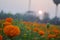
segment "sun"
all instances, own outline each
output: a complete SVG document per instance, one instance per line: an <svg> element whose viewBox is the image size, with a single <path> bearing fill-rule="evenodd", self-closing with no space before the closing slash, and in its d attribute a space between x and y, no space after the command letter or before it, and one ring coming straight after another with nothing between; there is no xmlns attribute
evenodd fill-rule
<svg viewBox="0 0 60 40"><path fill-rule="evenodd" d="M39 15L42 15L44 13L40 10L38 11Z"/></svg>
<svg viewBox="0 0 60 40"><path fill-rule="evenodd" d="M40 10L38 12L37 10L36 16L39 17L43 16L43 12L44 11Z"/></svg>

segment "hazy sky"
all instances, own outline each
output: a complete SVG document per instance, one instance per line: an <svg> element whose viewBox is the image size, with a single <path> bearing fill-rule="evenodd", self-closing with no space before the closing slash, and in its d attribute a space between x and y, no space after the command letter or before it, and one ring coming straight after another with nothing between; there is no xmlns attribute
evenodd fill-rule
<svg viewBox="0 0 60 40"><path fill-rule="evenodd" d="M4 12L8 12L17 13L15 12L23 13L27 11L28 9L28 1L30 0L0 0L0 11L3 10ZM38 12L39 10L43 10L41 11L46 12L44 11L48 12L50 15L50 17L54 17L55 15L55 7L56 7L54 3L53 4L53 0L32 0L31 5L31 10ZM59 9L58 13L58 17L60 17L60 13L59 15L60 11L60 6L59 4L58 11Z"/></svg>

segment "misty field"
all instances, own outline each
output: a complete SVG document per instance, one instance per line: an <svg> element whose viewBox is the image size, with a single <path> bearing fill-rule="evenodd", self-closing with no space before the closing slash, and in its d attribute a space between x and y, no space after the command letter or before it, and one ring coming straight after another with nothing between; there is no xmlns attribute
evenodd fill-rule
<svg viewBox="0 0 60 40"><path fill-rule="evenodd" d="M15 20L12 18L5 18L7 19L0 20L0 40L59 40L60 38L60 26L58 25L53 25L48 23L46 24L40 24L36 22L27 22L22 20L18 21L19 20Z"/></svg>

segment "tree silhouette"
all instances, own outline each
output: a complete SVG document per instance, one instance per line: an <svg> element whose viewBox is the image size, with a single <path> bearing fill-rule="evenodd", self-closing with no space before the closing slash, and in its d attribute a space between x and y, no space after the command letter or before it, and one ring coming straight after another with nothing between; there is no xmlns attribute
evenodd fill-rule
<svg viewBox="0 0 60 40"><path fill-rule="evenodd" d="M41 22L45 23L48 23L50 20L49 13L47 12L45 12L43 16L43 21Z"/></svg>
<svg viewBox="0 0 60 40"><path fill-rule="evenodd" d="M53 1L56 6L55 18L55 22L54 20L55 24L56 24L58 20L57 19L58 7L59 3L60 5L60 0L53 0Z"/></svg>
<svg viewBox="0 0 60 40"><path fill-rule="evenodd" d="M58 7L59 3L60 5L60 0L53 0L54 4L56 4L56 10L55 17L57 17Z"/></svg>
<svg viewBox="0 0 60 40"><path fill-rule="evenodd" d="M56 5L60 4L60 0L53 0Z"/></svg>

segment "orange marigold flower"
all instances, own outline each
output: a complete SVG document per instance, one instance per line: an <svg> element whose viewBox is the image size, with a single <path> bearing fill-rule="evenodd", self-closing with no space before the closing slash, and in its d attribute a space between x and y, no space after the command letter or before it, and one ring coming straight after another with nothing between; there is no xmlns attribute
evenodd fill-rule
<svg viewBox="0 0 60 40"><path fill-rule="evenodd" d="M44 31L40 30L38 33L41 35L44 35L45 34Z"/></svg>
<svg viewBox="0 0 60 40"><path fill-rule="evenodd" d="M35 27L33 30L34 32L38 32L39 28Z"/></svg>
<svg viewBox="0 0 60 40"><path fill-rule="evenodd" d="M11 23L9 22L4 22L3 25L6 26L11 25Z"/></svg>
<svg viewBox="0 0 60 40"><path fill-rule="evenodd" d="M0 40L3 40L3 38L1 34L0 36Z"/></svg>
<svg viewBox="0 0 60 40"><path fill-rule="evenodd" d="M59 30L56 29L52 31L55 33L56 34L60 33L59 32Z"/></svg>
<svg viewBox="0 0 60 40"><path fill-rule="evenodd" d="M11 25L4 27L4 29L3 29L5 34L10 37L14 37L20 34L20 29L16 26Z"/></svg>
<svg viewBox="0 0 60 40"><path fill-rule="evenodd" d="M56 35L54 34L50 34L49 33L48 38L56 38Z"/></svg>
<svg viewBox="0 0 60 40"><path fill-rule="evenodd" d="M11 18L6 18L7 23L8 22L12 22L14 20Z"/></svg>

